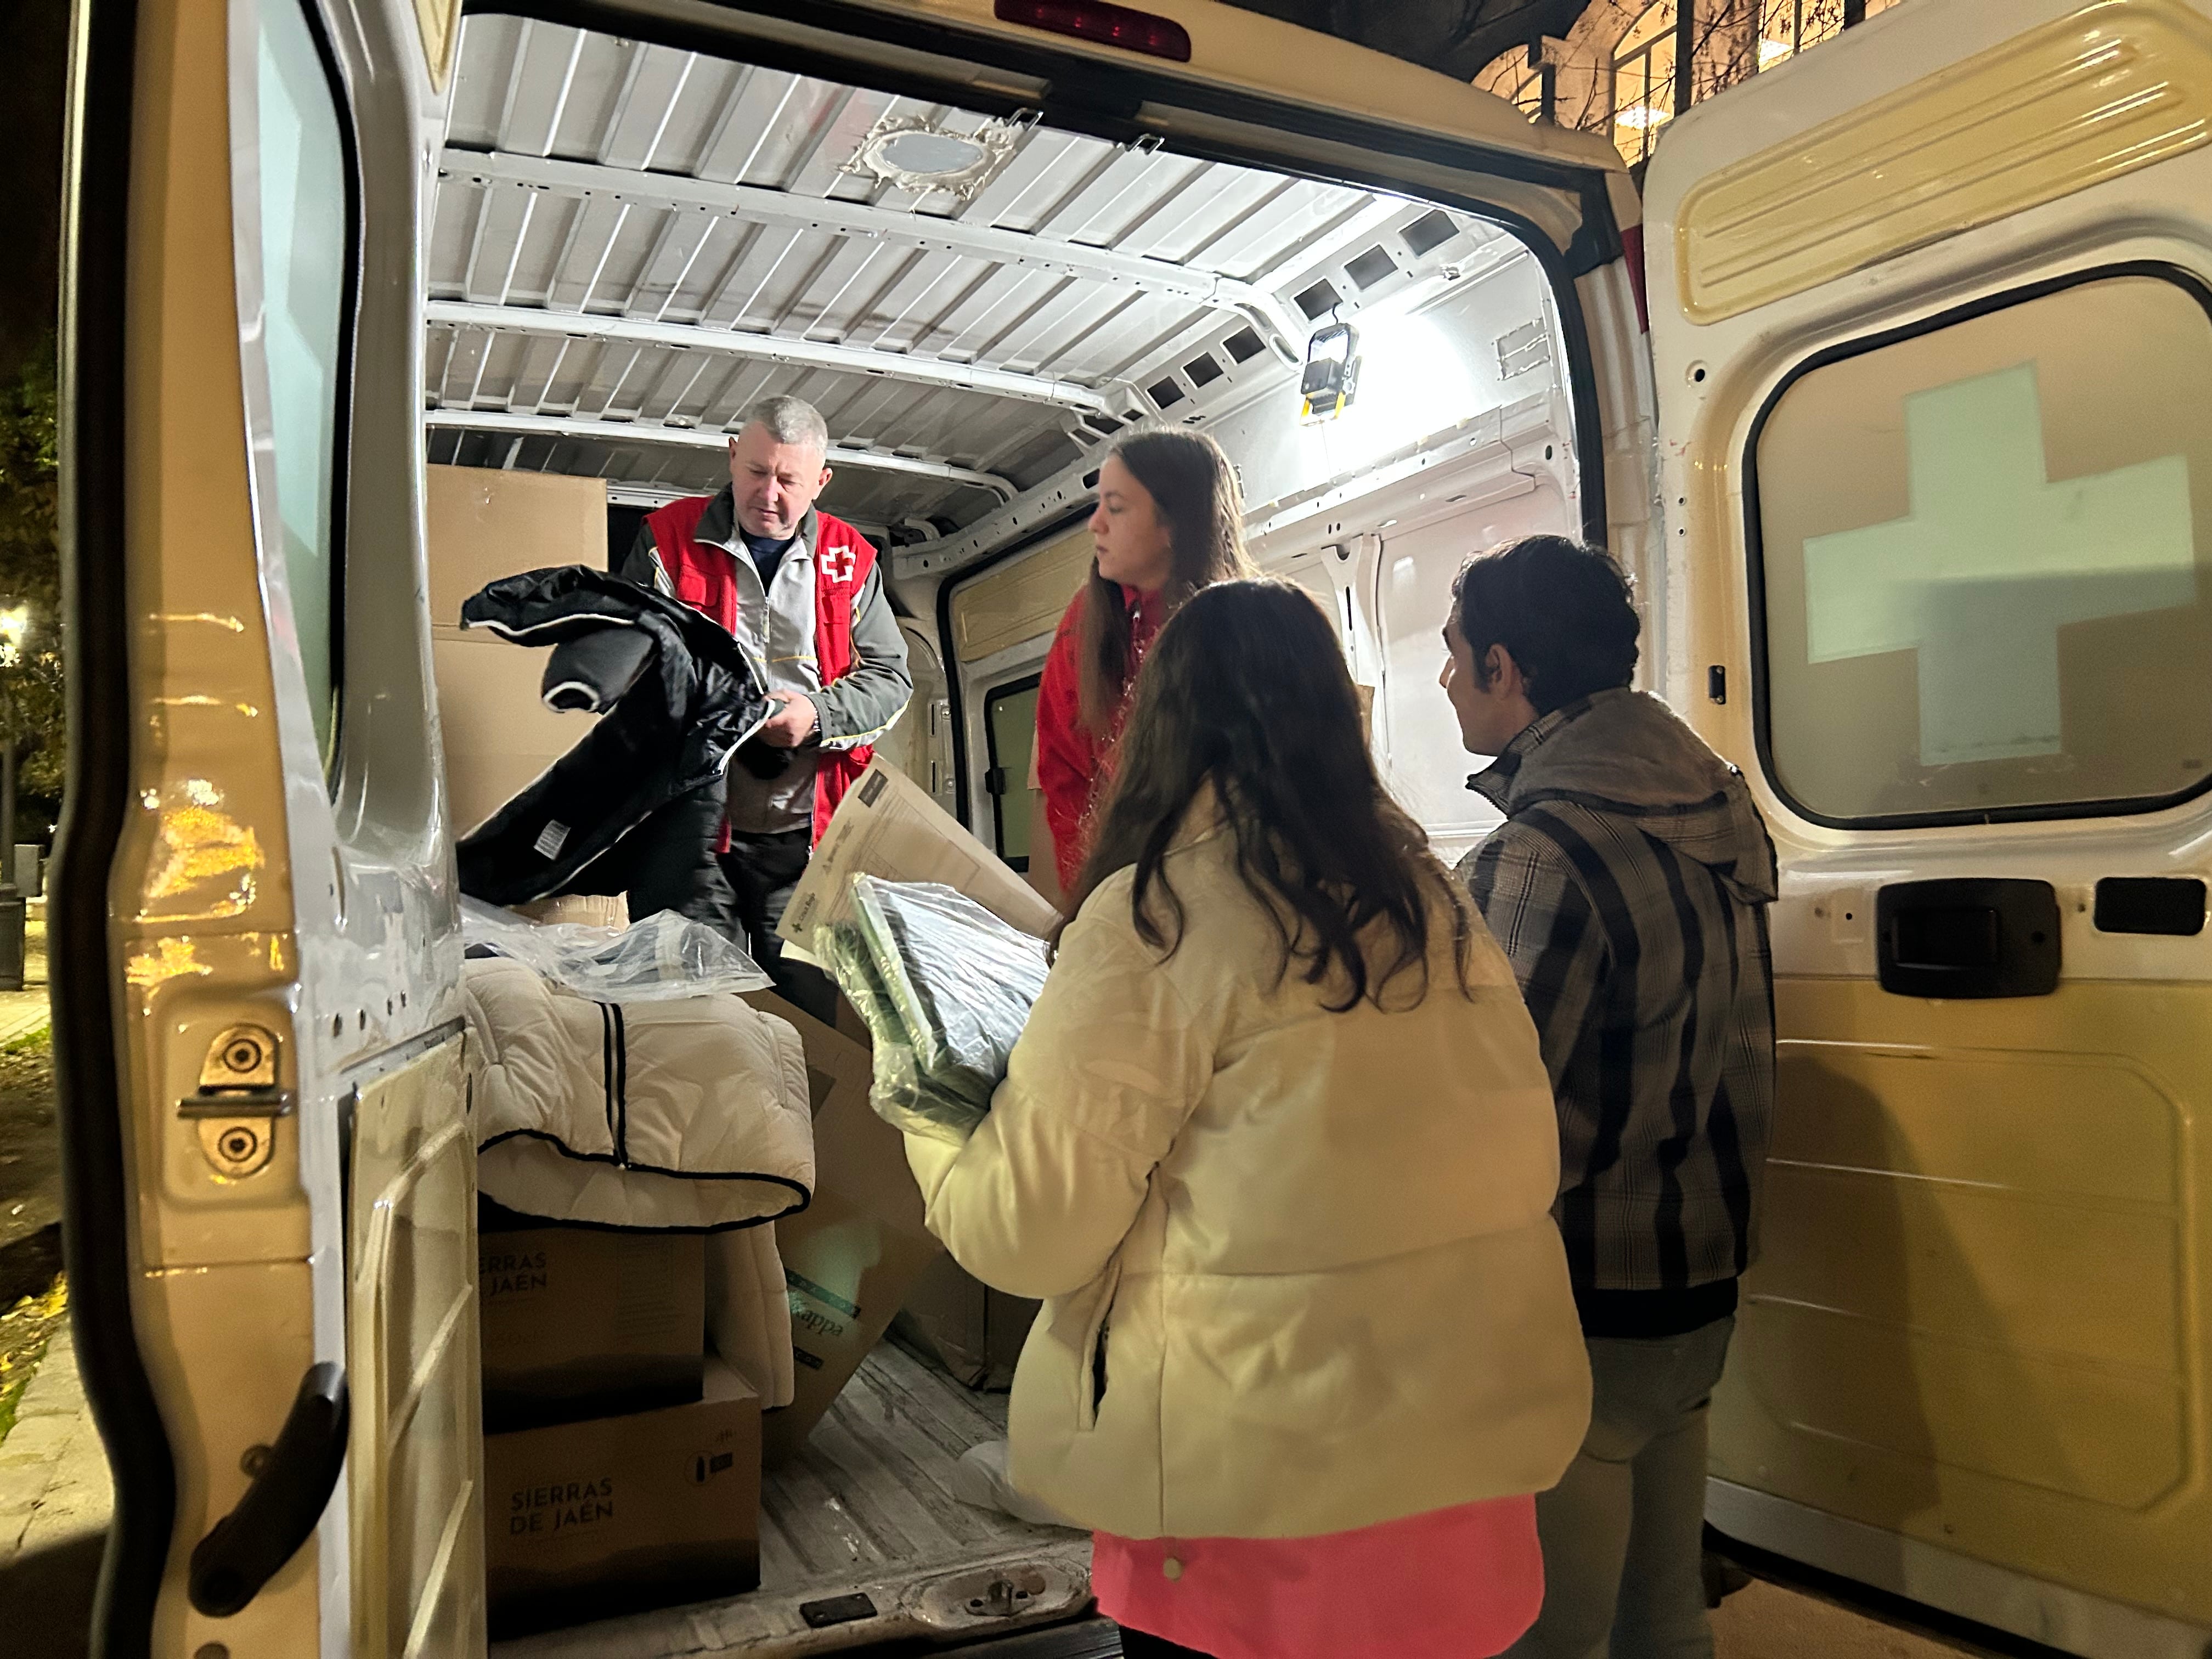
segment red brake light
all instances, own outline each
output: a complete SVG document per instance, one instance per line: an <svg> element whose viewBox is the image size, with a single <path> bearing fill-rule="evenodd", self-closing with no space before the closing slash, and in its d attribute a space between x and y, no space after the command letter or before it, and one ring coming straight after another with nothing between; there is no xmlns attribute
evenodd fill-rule
<svg viewBox="0 0 2212 1659"><path fill-rule="evenodd" d="M1177 21L1101 0L995 0L994 15L999 21L1010 21L1179 62L1190 62L1193 46L1188 31Z"/></svg>

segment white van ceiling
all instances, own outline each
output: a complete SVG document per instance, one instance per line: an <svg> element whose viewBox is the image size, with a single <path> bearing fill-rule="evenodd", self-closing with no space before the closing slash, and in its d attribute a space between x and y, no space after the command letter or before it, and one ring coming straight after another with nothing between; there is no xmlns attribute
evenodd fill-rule
<svg viewBox="0 0 2212 1659"><path fill-rule="evenodd" d="M793 392L822 408L836 443L828 508L902 542L951 532L1073 467L1131 418L1202 419L1288 380L1315 322L1432 281L1440 262L1498 242L1501 232L1404 200L991 120L969 112L532 21L477 15L466 21L438 191L429 269L426 402L433 461L604 476L616 501L649 503L719 488L724 429L761 396Z"/></svg>

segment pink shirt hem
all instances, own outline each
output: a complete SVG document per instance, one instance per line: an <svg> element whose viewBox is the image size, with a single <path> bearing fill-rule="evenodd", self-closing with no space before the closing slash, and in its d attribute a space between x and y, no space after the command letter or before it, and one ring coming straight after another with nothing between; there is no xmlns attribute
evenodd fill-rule
<svg viewBox="0 0 2212 1659"><path fill-rule="evenodd" d="M1501 1653L1529 1628L1541 1606L1543 1578L1532 1495L1482 1501L1340 1534L1292 1539L1129 1540L1103 1533L1094 1534L1093 1586L1101 1611L1120 1624L1222 1659L1469 1659Z"/></svg>

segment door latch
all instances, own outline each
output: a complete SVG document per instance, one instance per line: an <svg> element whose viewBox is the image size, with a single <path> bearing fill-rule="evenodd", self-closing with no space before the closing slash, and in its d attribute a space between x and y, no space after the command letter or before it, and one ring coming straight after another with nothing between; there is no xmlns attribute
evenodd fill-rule
<svg viewBox="0 0 2212 1659"><path fill-rule="evenodd" d="M224 1030L213 1041L204 1060L198 1093L179 1103L179 1117L195 1122L202 1152L221 1179L240 1180L259 1173L273 1158L276 1120L289 1114L294 1101L291 1092L278 1086L279 1039L270 1031L257 1024L240 1024Z"/></svg>

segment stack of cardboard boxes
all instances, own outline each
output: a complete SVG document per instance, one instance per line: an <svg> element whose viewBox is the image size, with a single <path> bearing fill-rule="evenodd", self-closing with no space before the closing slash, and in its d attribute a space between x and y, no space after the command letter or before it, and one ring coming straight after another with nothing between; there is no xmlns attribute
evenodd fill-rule
<svg viewBox="0 0 2212 1659"><path fill-rule="evenodd" d="M547 653L517 647L490 631L462 629L459 614L465 599L501 576L551 566L580 564L604 568L607 562L607 500L604 480L543 473L435 465L426 468L429 599L432 615L432 652L452 820L457 835L473 829L533 781L586 733L596 717L545 708L538 694Z"/></svg>
<svg viewBox="0 0 2212 1659"><path fill-rule="evenodd" d="M746 1000L799 1028L806 1052L817 1139L817 1187L807 1209L775 1224L793 1312L795 1400L764 1414L756 1394L715 1354L701 1236L544 1226L489 1208L479 1230L483 1354L488 1590L493 1635L501 1637L631 1611L739 1594L757 1586L761 1466L794 1457L942 1248L927 1234L899 1135L869 1108L870 1054L862 1042L762 992Z"/></svg>
<svg viewBox="0 0 2212 1659"><path fill-rule="evenodd" d="M795 1455L942 1249L927 1234L899 1135L869 1109L866 1031L847 1007L833 1029L763 992L748 1000L798 1027L807 1054L817 1144L817 1184L809 1208L775 1224L793 1316L795 1400L771 1412L714 1352L702 1237L558 1227L497 1212L484 1219L480 1243L489 1612L495 1637L627 1611L741 1593L757 1585L761 1467ZM601 480L434 466L428 470L433 652L454 822L464 830L489 815L582 737L589 718L547 711L538 696L544 655L458 626L460 602L497 576L550 565L605 563L605 495ZM622 925L613 902L561 900L537 907L538 919Z"/></svg>
<svg viewBox="0 0 2212 1659"><path fill-rule="evenodd" d="M492 1632L498 1637L636 1609L739 1593L757 1585L760 1401L739 1376L705 1352L703 1241L696 1236L520 1225L495 1212L479 1226L479 1283L483 1350L488 1598Z"/></svg>

